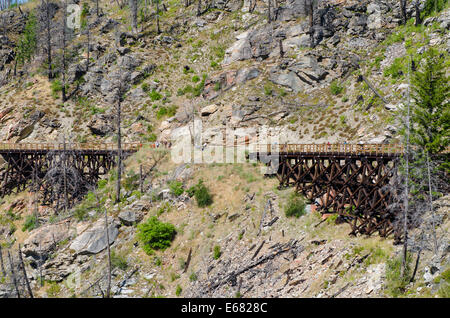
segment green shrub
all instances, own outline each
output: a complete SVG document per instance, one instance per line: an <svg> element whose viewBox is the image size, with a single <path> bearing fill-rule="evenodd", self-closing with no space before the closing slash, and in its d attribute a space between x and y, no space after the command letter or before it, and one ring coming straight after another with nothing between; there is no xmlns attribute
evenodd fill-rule
<svg viewBox="0 0 450 318"><path fill-rule="evenodd" d="M176 292L175 292L177 296L180 296L182 292L182 289L180 285L177 285L176 290Z"/></svg>
<svg viewBox="0 0 450 318"><path fill-rule="evenodd" d="M32 214L27 216L24 224L22 228L22 230L23 232L28 231L30 231L38 227L38 221L36 215Z"/></svg>
<svg viewBox="0 0 450 318"><path fill-rule="evenodd" d="M48 296L48 297L52 298L56 298L59 294L61 292L61 288L59 284L55 282L51 282L49 287L46 292Z"/></svg>
<svg viewBox="0 0 450 318"><path fill-rule="evenodd" d="M331 93L334 95L338 95L340 94L344 91L344 87L339 84L337 80L333 80L330 86Z"/></svg>
<svg viewBox="0 0 450 318"><path fill-rule="evenodd" d="M194 187L189 188L187 192L190 197L195 196L195 198L199 207L205 207L211 205L213 201L212 196L209 191L206 187L203 182L203 180L199 180L198 184L193 186Z"/></svg>
<svg viewBox="0 0 450 318"><path fill-rule="evenodd" d="M57 80L54 80L51 84L51 89L53 98L56 99L58 98L58 92L61 92L63 87L61 81Z"/></svg>
<svg viewBox="0 0 450 318"><path fill-rule="evenodd" d="M157 135L154 133L150 133L147 138L146 138L148 142L155 142L157 139Z"/></svg>
<svg viewBox="0 0 450 318"><path fill-rule="evenodd" d="M170 247L171 243L176 235L176 229L172 224L168 223L164 223L160 221L154 216L144 223L138 225L138 237L143 245L143 250L148 254L152 254L154 249L157 250L164 250Z"/></svg>
<svg viewBox="0 0 450 318"><path fill-rule="evenodd" d="M294 216L298 218L299 217L305 214L305 210L306 204L295 192L289 197L287 205L285 207L285 215L288 217Z"/></svg>
<svg viewBox="0 0 450 318"><path fill-rule="evenodd" d="M423 10L422 14L422 18L424 18L434 13L442 11L445 7L448 1L449 0L426 0L424 9Z"/></svg>
<svg viewBox="0 0 450 318"><path fill-rule="evenodd" d="M179 181L173 181L169 183L169 187L171 191L171 193L177 197L184 193L183 183Z"/></svg>
<svg viewBox="0 0 450 318"><path fill-rule="evenodd" d="M198 278L196 273L194 271L189 277L189 279L191 282L196 281L197 281Z"/></svg>
<svg viewBox="0 0 450 318"><path fill-rule="evenodd" d="M156 101L161 99L162 97L162 95L154 89L149 93L149 97L150 97L152 101Z"/></svg>
<svg viewBox="0 0 450 318"><path fill-rule="evenodd" d="M104 179L102 179L98 181L98 189L102 189L105 188L106 184L107 186L108 180Z"/></svg>
<svg viewBox="0 0 450 318"><path fill-rule="evenodd" d="M192 78L192 82L196 83L200 81L200 77L198 75L194 75Z"/></svg>
<svg viewBox="0 0 450 318"><path fill-rule="evenodd" d="M383 74L385 77L389 77L389 76L395 79L400 77L404 75L406 71L406 67L404 64L404 59L402 58L396 58L391 65L384 70Z"/></svg>
<svg viewBox="0 0 450 318"><path fill-rule="evenodd" d="M398 257L387 260L386 265L386 289L389 294L394 297L398 297L406 292L406 287L409 283L410 275L410 268L411 258L409 253L407 259L406 270L403 276L401 275L402 261L402 256L398 256Z"/></svg>
<svg viewBox="0 0 450 318"><path fill-rule="evenodd" d="M178 108L174 105L173 105L169 107L161 106L158 110L156 116L158 120L165 116L172 117L175 115Z"/></svg>
<svg viewBox="0 0 450 318"><path fill-rule="evenodd" d="M219 259L222 253L221 254L221 250L220 246L216 245L214 248L213 254L213 258L216 260Z"/></svg>
<svg viewBox="0 0 450 318"><path fill-rule="evenodd" d="M111 250L111 264L112 268L118 268L125 271L128 267L128 263L125 256L121 254L117 254L115 250Z"/></svg>
<svg viewBox="0 0 450 318"><path fill-rule="evenodd" d="M141 86L142 90L147 93L147 91L148 93L150 89L148 83L143 83Z"/></svg>

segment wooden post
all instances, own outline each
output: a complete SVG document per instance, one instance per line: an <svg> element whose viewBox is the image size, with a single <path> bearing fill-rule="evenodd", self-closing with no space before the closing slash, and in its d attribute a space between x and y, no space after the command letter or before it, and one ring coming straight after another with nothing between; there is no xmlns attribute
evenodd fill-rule
<svg viewBox="0 0 450 318"><path fill-rule="evenodd" d="M19 259L21 263L22 270L25 280L29 295L30 295L30 298L34 298L33 295L32 291L27 275L24 262L23 261L22 253L21 252L21 247L19 243L19 247L18 251L19 255Z"/></svg>

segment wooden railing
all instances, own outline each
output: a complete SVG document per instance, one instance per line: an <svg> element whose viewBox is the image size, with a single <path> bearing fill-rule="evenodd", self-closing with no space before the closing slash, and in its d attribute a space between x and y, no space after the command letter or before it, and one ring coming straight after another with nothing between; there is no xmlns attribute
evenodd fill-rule
<svg viewBox="0 0 450 318"><path fill-rule="evenodd" d="M350 154L359 155L357 154L388 155L399 155L405 152L404 146L401 144L269 144L265 145L257 145L256 150L257 152L278 153L320 153L327 154L329 153ZM450 153L450 147L446 147L448 148L440 153Z"/></svg>
<svg viewBox="0 0 450 318"><path fill-rule="evenodd" d="M64 147L68 150L87 151L117 151L117 143L68 143L64 146L64 143L0 143L0 151L54 151L58 150L60 151L64 150ZM143 143L122 143L122 151L138 151L142 147Z"/></svg>

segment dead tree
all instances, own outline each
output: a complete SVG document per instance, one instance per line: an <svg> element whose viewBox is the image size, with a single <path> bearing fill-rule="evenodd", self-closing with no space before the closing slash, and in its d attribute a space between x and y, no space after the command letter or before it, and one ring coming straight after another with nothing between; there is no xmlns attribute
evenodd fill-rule
<svg viewBox="0 0 450 318"><path fill-rule="evenodd" d="M9 250L8 252L8 256L10 267L11 275L16 292L18 298L20 298L20 294L18 286L18 283L16 275L14 268L15 265L14 264L11 256Z"/></svg>
<svg viewBox="0 0 450 318"><path fill-rule="evenodd" d="M45 36L46 47L45 47L47 55L48 71L48 78L50 81L53 77L52 62L52 32L51 27L52 25L51 20L50 9L50 5L49 0L42 0L42 6L44 7L45 13L45 18L44 16L45 22L45 30L46 38Z"/></svg>
<svg viewBox="0 0 450 318"><path fill-rule="evenodd" d="M0 247L0 263L2 274L5 278L6 275L6 272L3 259L3 254L1 244Z"/></svg>
<svg viewBox="0 0 450 318"><path fill-rule="evenodd" d="M160 26L159 11L160 13L159 6L159 1L161 0L154 0L154 1L156 5L156 16L157 30L157 34L160 34L161 32Z"/></svg>
<svg viewBox="0 0 450 318"><path fill-rule="evenodd" d="M32 291L27 275L24 262L23 261L22 253L21 251L21 247L19 243L18 255L19 253L19 258L22 270L26 284L28 292L30 296L30 298L34 298L33 295Z"/></svg>
<svg viewBox="0 0 450 318"><path fill-rule="evenodd" d="M110 243L109 236L108 223L107 212L106 208L104 209L105 213L105 225L106 239L107 239L106 243L107 247L108 263L108 277L106 294L106 298L110 298L111 288L111 272L112 268L111 263L111 258Z"/></svg>
<svg viewBox="0 0 450 318"><path fill-rule="evenodd" d="M400 0L400 8L402 20L402 24L405 25L407 21L407 15L406 0Z"/></svg>
<svg viewBox="0 0 450 318"><path fill-rule="evenodd" d="M198 0L197 7L197 16L200 16L201 14L201 0Z"/></svg>
<svg viewBox="0 0 450 318"><path fill-rule="evenodd" d="M314 17L316 5L316 0L304 0L303 4L304 4L305 13L309 18L309 30L311 47L315 47L314 38Z"/></svg>
<svg viewBox="0 0 450 318"><path fill-rule="evenodd" d="M117 177L116 198L116 203L120 203L121 178L122 170L122 160L121 137L121 105L123 96L121 78L119 77L118 97L117 108L117 115L116 113L117 119L117 163L118 173Z"/></svg>
<svg viewBox="0 0 450 318"><path fill-rule="evenodd" d="M268 0L268 15L267 13L268 22L269 24L272 20L271 15L271 0Z"/></svg>
<svg viewBox="0 0 450 318"><path fill-rule="evenodd" d="M410 94L409 90L410 84L409 82L407 99L406 135L405 160L405 184L404 203L403 226L403 238L402 265L401 272L403 278L406 273L407 265L408 238L408 225L409 203L409 169L410 147ZM410 82L410 62L408 65L408 81Z"/></svg>
<svg viewBox="0 0 450 318"><path fill-rule="evenodd" d="M99 17L99 0L96 0L96 16Z"/></svg>
<svg viewBox="0 0 450 318"><path fill-rule="evenodd" d="M415 14L415 26L417 26L421 24L422 23L420 15L421 15L420 9L420 5L419 1L416 0L414 4Z"/></svg>
<svg viewBox="0 0 450 318"><path fill-rule="evenodd" d="M86 72L90 71L89 70L90 58L90 48L91 44L90 43L91 41L90 36L91 36L90 32L89 17L89 13L86 17L86 23L87 41L87 50L86 67ZM97 11L98 9L98 0L97 1ZM97 15L98 17L98 12Z"/></svg>
<svg viewBox="0 0 450 318"><path fill-rule="evenodd" d="M66 26L67 14L67 0L64 0L63 13L62 20L63 18L62 29L63 27L62 34L62 100L64 103L67 99L66 92L66 32L67 24Z"/></svg>
<svg viewBox="0 0 450 318"><path fill-rule="evenodd" d="M131 18L132 28L133 32L137 32L137 21L138 5L138 1L136 0L129 0L129 4L130 8Z"/></svg>

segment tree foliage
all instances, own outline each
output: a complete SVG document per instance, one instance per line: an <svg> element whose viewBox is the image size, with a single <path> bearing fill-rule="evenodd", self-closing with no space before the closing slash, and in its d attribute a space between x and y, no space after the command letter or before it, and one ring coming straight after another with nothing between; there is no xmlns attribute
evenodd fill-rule
<svg viewBox="0 0 450 318"><path fill-rule="evenodd" d="M29 62L33 56L36 50L37 46L37 36L36 34L37 20L36 16L32 10L28 17L25 27L24 32L21 37L18 43L17 50L16 55L17 53L17 61L18 65L22 65L26 62Z"/></svg>
<svg viewBox="0 0 450 318"><path fill-rule="evenodd" d="M171 243L176 235L176 229L172 224L168 223L164 223L158 220L158 218L154 216L145 223L138 225L138 237L143 245L143 250L148 254L152 254L154 250L164 250L170 247Z"/></svg>
<svg viewBox="0 0 450 318"><path fill-rule="evenodd" d="M443 150L449 145L450 125L450 103L449 105L450 89L448 79L445 72L445 55L440 53L434 49L429 49L425 54L425 58L421 70L416 71L411 79L412 83L413 97L415 102L413 107L411 119L413 124L412 129L411 141L419 146L428 153L433 154Z"/></svg>

